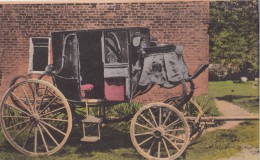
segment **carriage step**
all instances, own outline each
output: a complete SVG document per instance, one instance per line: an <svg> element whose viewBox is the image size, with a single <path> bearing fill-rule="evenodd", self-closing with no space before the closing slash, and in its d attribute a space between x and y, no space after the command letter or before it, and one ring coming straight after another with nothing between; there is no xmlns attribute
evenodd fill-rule
<svg viewBox="0 0 260 160"><path fill-rule="evenodd" d="M92 115L87 115L85 119L82 120L83 123L96 123L100 124L103 120L103 118L99 118Z"/></svg>
<svg viewBox="0 0 260 160"><path fill-rule="evenodd" d="M83 138L81 138L81 141L88 142L96 142L96 141L100 140L101 136L101 132L100 127L103 120L103 118L96 117L92 115L87 115L85 119L82 120L83 126ZM92 128L87 128L90 127Z"/></svg>
<svg viewBox="0 0 260 160"><path fill-rule="evenodd" d="M97 105L102 103L104 101L101 99L83 99L80 101L84 102L89 105Z"/></svg>
<svg viewBox="0 0 260 160"><path fill-rule="evenodd" d="M101 139L99 138L101 137L95 136L86 136L82 138L81 137L81 141L86 142L96 142Z"/></svg>

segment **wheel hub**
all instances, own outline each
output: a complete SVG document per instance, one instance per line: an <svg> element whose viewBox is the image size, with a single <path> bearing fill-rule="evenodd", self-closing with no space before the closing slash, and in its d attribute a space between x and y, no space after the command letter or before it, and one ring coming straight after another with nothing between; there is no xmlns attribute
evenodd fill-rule
<svg viewBox="0 0 260 160"><path fill-rule="evenodd" d="M40 119L40 118L39 114L35 113L34 112L31 116L31 120L36 121L34 122L38 122Z"/></svg>
<svg viewBox="0 0 260 160"><path fill-rule="evenodd" d="M162 138L160 137L164 136L164 129L162 127L158 127L158 129L157 127L153 133L153 136L156 138Z"/></svg>

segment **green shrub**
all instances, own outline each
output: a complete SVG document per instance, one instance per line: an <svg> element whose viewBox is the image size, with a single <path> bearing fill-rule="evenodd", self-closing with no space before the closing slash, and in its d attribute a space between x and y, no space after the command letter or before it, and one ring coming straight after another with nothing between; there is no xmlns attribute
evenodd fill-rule
<svg viewBox="0 0 260 160"><path fill-rule="evenodd" d="M207 95L203 96L200 96L194 97L194 99L198 105L202 108L203 111L206 116L219 116L221 115L221 111L220 113L216 105L214 98Z"/></svg>

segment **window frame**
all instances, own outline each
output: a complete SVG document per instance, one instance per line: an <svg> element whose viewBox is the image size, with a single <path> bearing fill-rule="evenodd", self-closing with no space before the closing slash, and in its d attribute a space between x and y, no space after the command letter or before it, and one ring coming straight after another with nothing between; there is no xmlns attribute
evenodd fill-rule
<svg viewBox="0 0 260 160"><path fill-rule="evenodd" d="M127 30L123 29L118 29L116 30L111 30L103 31L102 36L102 59L105 66L115 66L128 65L130 60L129 58L128 47L129 47L128 44L129 44L128 39ZM126 62L119 62L107 63L106 60L106 53L105 49L106 43L105 41L107 32L108 33L112 33L116 35L119 33L117 32L123 32L122 36L124 33L125 35L124 34L125 40L125 50Z"/></svg>
<svg viewBox="0 0 260 160"><path fill-rule="evenodd" d="M38 74L42 74L46 71L45 70L39 71L33 70L33 63L34 49L35 45L34 47L33 39L48 39L48 46L46 46L48 49L48 60L47 64L48 66L51 62L51 38L49 37L30 37L29 42L30 46L29 47L29 59L28 72L29 74L33 73Z"/></svg>

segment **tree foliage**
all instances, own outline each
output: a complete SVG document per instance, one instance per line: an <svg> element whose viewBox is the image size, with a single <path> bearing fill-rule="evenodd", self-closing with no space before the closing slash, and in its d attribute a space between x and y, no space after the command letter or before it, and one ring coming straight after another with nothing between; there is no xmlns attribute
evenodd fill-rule
<svg viewBox="0 0 260 160"><path fill-rule="evenodd" d="M258 70L259 63L258 54L258 39L259 35L258 26L259 22L258 13L258 2L254 0L249 1L218 1L210 3L210 10L211 22L209 27L210 43L210 63L216 63L221 64L230 68L232 72L239 72L243 74L248 73L253 73L255 74Z"/></svg>

